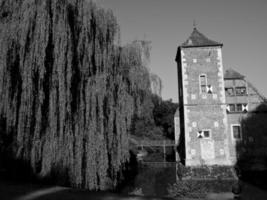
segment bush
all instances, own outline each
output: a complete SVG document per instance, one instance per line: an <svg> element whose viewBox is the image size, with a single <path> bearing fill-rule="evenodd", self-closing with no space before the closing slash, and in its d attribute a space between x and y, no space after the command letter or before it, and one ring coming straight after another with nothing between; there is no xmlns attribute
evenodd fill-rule
<svg viewBox="0 0 267 200"><path fill-rule="evenodd" d="M169 185L168 190L167 188L169 196L174 197L181 197L198 198L202 198L206 196L208 192L216 193L227 192L231 192L232 188L232 186L236 185L238 182L238 180L226 180L217 179L213 180L183 180L179 181L172 185Z"/></svg>
<svg viewBox="0 0 267 200"><path fill-rule="evenodd" d="M206 196L207 192L205 185L204 186L201 182L195 181L179 181L172 185L171 185L167 188L168 192L168 195L171 197L181 197L198 198L202 198Z"/></svg>

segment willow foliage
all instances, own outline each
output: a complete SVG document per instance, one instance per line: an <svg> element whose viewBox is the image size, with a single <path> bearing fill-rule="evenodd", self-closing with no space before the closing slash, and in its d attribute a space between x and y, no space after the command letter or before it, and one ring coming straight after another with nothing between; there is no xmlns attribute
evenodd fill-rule
<svg viewBox="0 0 267 200"><path fill-rule="evenodd" d="M140 45L132 44L121 48L117 45L118 35L118 24L111 11L98 8L92 1L78 0L22 0L2 0L0 9L0 137L1 151L16 160L21 160L29 166L35 175L42 178L55 174L59 178L66 177L72 186L90 189L102 190L116 187L121 170L128 157L128 136L134 114L140 115L140 109L150 88L147 68L143 67Z"/></svg>

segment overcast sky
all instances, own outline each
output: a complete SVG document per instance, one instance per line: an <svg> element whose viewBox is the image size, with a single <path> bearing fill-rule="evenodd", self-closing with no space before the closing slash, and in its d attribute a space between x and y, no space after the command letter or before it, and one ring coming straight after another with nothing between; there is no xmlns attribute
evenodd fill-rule
<svg viewBox="0 0 267 200"><path fill-rule="evenodd" d="M193 22L195 18L198 30L209 38L224 44L223 49L223 63L224 69L232 68L246 76L249 81L267 98L267 23L267 0L97 0L101 5L107 8L111 8L118 20L120 27L122 44L128 43L136 39L144 39L152 41L151 62L151 67L152 71L160 76L163 82L163 90L162 95L164 99L168 99L172 98L175 103L178 98L177 85L177 70L175 60L174 62L177 47L187 39L193 30Z"/></svg>

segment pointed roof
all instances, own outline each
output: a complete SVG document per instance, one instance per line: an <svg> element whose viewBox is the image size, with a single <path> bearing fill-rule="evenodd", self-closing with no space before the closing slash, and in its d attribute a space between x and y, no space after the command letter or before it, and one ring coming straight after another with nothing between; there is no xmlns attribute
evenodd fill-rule
<svg viewBox="0 0 267 200"><path fill-rule="evenodd" d="M185 47L183 48L190 47L195 47L212 46L222 46L223 44L209 39L203 34L198 31L196 27L194 27L193 31L189 37L185 42L181 44L181 47Z"/></svg>
<svg viewBox="0 0 267 200"><path fill-rule="evenodd" d="M231 69L227 69L224 74L224 79L244 79L245 77L245 76L234 70L230 68Z"/></svg>
<svg viewBox="0 0 267 200"><path fill-rule="evenodd" d="M258 95L263 102L266 102L267 100L253 85L253 84L248 81L245 76L234 70L230 68L231 69L227 69L224 74L224 79L226 80L241 79L245 81L246 81L247 85Z"/></svg>

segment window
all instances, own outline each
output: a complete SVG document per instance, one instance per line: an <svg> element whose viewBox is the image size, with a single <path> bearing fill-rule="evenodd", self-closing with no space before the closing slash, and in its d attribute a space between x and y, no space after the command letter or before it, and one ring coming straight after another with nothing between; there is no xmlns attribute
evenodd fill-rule
<svg viewBox="0 0 267 200"><path fill-rule="evenodd" d="M201 85L201 93L206 93L206 87L203 85Z"/></svg>
<svg viewBox="0 0 267 200"><path fill-rule="evenodd" d="M246 95L246 87L236 87L235 89L236 95L240 96L245 95Z"/></svg>
<svg viewBox="0 0 267 200"><path fill-rule="evenodd" d="M246 95L246 87L238 87L232 88L234 87L227 87L229 88L225 88L225 92L226 96L236 96L234 95L239 96Z"/></svg>
<svg viewBox="0 0 267 200"><path fill-rule="evenodd" d="M227 107L227 111L231 113L232 112L240 113L243 112L247 112L248 110L248 105L246 104L228 104Z"/></svg>
<svg viewBox="0 0 267 200"><path fill-rule="evenodd" d="M202 93L206 93L207 91L207 76L204 74L203 74L199 76L200 91Z"/></svg>
<svg viewBox="0 0 267 200"><path fill-rule="evenodd" d="M243 111L242 106L242 104L236 104L236 112L242 112Z"/></svg>
<svg viewBox="0 0 267 200"><path fill-rule="evenodd" d="M231 125L232 129L232 133L233 139L237 140L241 140L242 139L241 136L241 126L238 124L233 124L235 125Z"/></svg>
<svg viewBox="0 0 267 200"><path fill-rule="evenodd" d="M229 112L235 112L235 104L229 104Z"/></svg>
<svg viewBox="0 0 267 200"><path fill-rule="evenodd" d="M198 131L197 136L197 137L201 139L202 138L207 138L205 139L211 138L211 131L207 129L200 131Z"/></svg>
<svg viewBox="0 0 267 200"><path fill-rule="evenodd" d="M234 91L232 87L228 88L225 88L226 97L227 96L234 96Z"/></svg>
<svg viewBox="0 0 267 200"><path fill-rule="evenodd" d="M203 133L204 138L210 138L210 130L204 130Z"/></svg>

